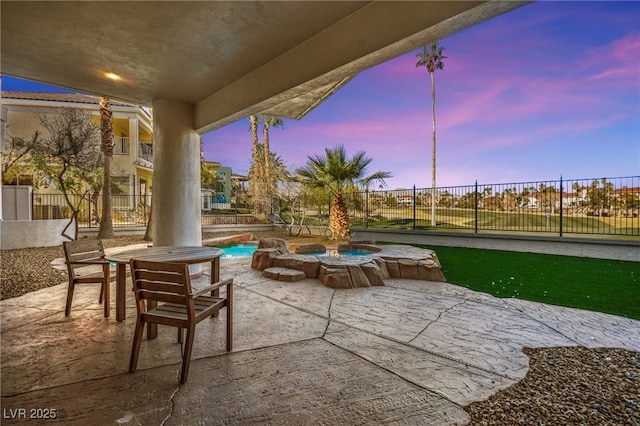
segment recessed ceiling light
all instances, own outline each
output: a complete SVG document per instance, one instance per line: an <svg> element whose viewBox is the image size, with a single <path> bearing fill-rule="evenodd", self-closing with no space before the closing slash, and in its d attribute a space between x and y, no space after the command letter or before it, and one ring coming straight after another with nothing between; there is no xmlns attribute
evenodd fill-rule
<svg viewBox="0 0 640 426"><path fill-rule="evenodd" d="M112 80L117 81L121 79L122 78L118 75L114 73L108 72L106 72L105 75L108 78Z"/></svg>

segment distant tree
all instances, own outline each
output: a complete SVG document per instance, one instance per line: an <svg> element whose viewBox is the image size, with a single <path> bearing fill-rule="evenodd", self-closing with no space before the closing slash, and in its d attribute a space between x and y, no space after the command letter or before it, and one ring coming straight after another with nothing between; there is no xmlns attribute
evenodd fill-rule
<svg viewBox="0 0 640 426"><path fill-rule="evenodd" d="M201 186L208 189L217 190L219 186L222 181L214 167L211 164L203 163L201 165Z"/></svg>
<svg viewBox="0 0 640 426"><path fill-rule="evenodd" d="M298 225L296 236L301 233L304 217L302 205L306 189L301 183L294 180L288 180L279 185L278 192L279 206L280 210L277 214L277 218L284 223L291 237L293 234L294 226Z"/></svg>
<svg viewBox="0 0 640 426"><path fill-rule="evenodd" d="M330 195L329 191L325 188L310 188L306 187L304 192L301 198L301 201L304 206L317 210L320 217L321 216L325 215L329 212L330 200Z"/></svg>
<svg viewBox="0 0 640 426"><path fill-rule="evenodd" d="M35 131L31 139L26 139L18 137L11 137L5 142L2 154L2 182L7 183L13 181L16 177L23 169L22 163L28 162L33 148L39 143L41 135L39 131Z"/></svg>
<svg viewBox="0 0 640 426"><path fill-rule="evenodd" d="M598 215L602 217L604 211L611 206L611 196L614 189L613 183L607 181L606 178L599 180L595 179L587 190L590 205L593 209L598 211Z"/></svg>
<svg viewBox="0 0 640 426"><path fill-rule="evenodd" d="M503 192L503 201L506 210L511 210L515 208L515 196L517 192L516 188L506 188Z"/></svg>
<svg viewBox="0 0 640 426"><path fill-rule="evenodd" d="M431 80L432 106L432 190L432 195L431 200L432 206L431 225L436 227L436 139L436 126L435 103L436 98L435 81L435 73L436 69L443 69L444 65L443 60L447 58L443 54L444 47L439 47L437 42L433 42L428 50L426 45L422 51L415 55L420 58L416 64L416 68L424 66L430 74Z"/></svg>
<svg viewBox="0 0 640 426"><path fill-rule="evenodd" d="M348 211L343 196L345 190L352 185L368 186L370 182L377 181L386 186L384 179L392 177L392 173L381 171L368 175L367 168L372 161L363 151L357 152L352 158L348 158L344 146L338 146L332 149L325 148L325 155L310 155L305 166L295 171L299 181L309 188L325 188L333 197L330 210L329 228L332 239L347 239L350 235Z"/></svg>
<svg viewBox="0 0 640 426"><path fill-rule="evenodd" d="M102 190L102 212L98 234L98 238L102 239L107 238L113 238L114 234L113 230L111 192L111 165L113 154L114 145L113 138L112 111L110 101L107 97L99 97L100 113L100 124L101 142L100 147L104 160L104 168Z"/></svg>
<svg viewBox="0 0 640 426"><path fill-rule="evenodd" d="M86 112L77 109L65 108L50 114L43 114L38 116L41 124L48 132L49 136L43 139L32 151L32 156L34 168L46 182L62 193L66 203L71 212L69 224L64 228L62 235L71 240L77 239L78 233L77 217L79 212L80 204L72 195L86 191L87 183L82 174L95 171L102 166L99 128ZM73 237L66 234L68 227L75 222L75 227Z"/></svg>

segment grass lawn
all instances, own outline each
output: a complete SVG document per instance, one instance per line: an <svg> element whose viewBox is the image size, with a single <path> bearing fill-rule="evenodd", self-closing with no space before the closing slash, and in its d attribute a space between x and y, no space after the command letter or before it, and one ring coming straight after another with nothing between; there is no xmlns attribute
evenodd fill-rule
<svg viewBox="0 0 640 426"><path fill-rule="evenodd" d="M640 320L640 262L631 262L553 255L435 246L419 246L434 250L440 260L443 272L448 282L504 298L512 297L527 300L612 314Z"/></svg>

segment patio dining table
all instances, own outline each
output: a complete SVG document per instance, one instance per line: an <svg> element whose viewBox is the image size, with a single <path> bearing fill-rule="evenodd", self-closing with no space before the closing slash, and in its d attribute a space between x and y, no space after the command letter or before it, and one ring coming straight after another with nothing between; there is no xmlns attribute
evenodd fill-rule
<svg viewBox="0 0 640 426"><path fill-rule="evenodd" d="M116 263L116 320L120 322L126 319L126 283L127 267L131 259L162 262L172 262L190 264L197 264L211 262L211 274L210 279L211 283L215 283L219 281L220 277L220 256L224 253L221 249L213 247L193 246L165 246L163 247L155 247L135 249L123 251L118 253L108 254L105 258L109 261Z"/></svg>

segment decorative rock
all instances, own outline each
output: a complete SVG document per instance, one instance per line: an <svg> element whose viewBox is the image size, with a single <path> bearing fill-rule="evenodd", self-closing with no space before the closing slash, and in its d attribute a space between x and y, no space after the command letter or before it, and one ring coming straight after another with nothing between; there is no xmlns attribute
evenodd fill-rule
<svg viewBox="0 0 640 426"><path fill-rule="evenodd" d="M418 279L418 267L417 269L418 262L414 260L410 259L398 259L397 263L399 270L399 278L410 279Z"/></svg>
<svg viewBox="0 0 640 426"><path fill-rule="evenodd" d="M266 248L274 248L279 249L281 253L288 253L289 251L287 247L286 241L284 239L274 238L265 238L260 240L258 246L259 249Z"/></svg>
<svg viewBox="0 0 640 426"><path fill-rule="evenodd" d="M259 248L253 253L252 268L262 270L265 277L285 281L295 281L305 278L318 278L328 287L343 289L384 285L384 279L393 278L416 279L430 281L446 281L435 253L431 250L402 245L386 245L382 248L371 244L360 242L339 245L338 251L365 249L372 253L367 255L338 257L313 255L304 253L326 253L326 246L319 244L306 244L296 248L296 253L289 253L285 240L272 238L259 241Z"/></svg>
<svg viewBox="0 0 640 426"><path fill-rule="evenodd" d="M362 242L352 242L354 243L340 244L338 246L338 252L345 251L362 250L366 250L372 253L376 253L381 251L381 248L375 245Z"/></svg>
<svg viewBox="0 0 640 426"><path fill-rule="evenodd" d="M383 274L381 269L376 262L371 262L369 263L360 265L361 270L365 274L368 281L371 286L384 286L384 279Z"/></svg>
<svg viewBox="0 0 640 426"><path fill-rule="evenodd" d="M202 243L203 246L228 245L237 244L252 241L254 238L253 234L249 233L240 234L231 236L221 237L212 238L203 240Z"/></svg>
<svg viewBox="0 0 640 426"><path fill-rule="evenodd" d="M279 255L284 254L289 252L285 240L276 238L266 238L259 241L257 250L253 252L251 268L259 270L263 270L272 266L273 266L273 260Z"/></svg>
<svg viewBox="0 0 640 426"><path fill-rule="evenodd" d="M375 241L371 240L350 240L349 244L354 245L358 244L375 245Z"/></svg>
<svg viewBox="0 0 640 426"><path fill-rule="evenodd" d="M366 275L361 268L361 265L348 265L347 268L350 276L352 288L366 287L370 287L371 285Z"/></svg>
<svg viewBox="0 0 640 426"><path fill-rule="evenodd" d="M323 281L325 285L331 288L338 289L349 289L353 287L349 273L346 269L328 269L329 274L324 277L326 277Z"/></svg>
<svg viewBox="0 0 640 426"><path fill-rule="evenodd" d="M314 243L312 244L305 244L300 246L295 249L295 253L298 254L323 254L327 251L326 246L323 245L318 243Z"/></svg>
<svg viewBox="0 0 640 426"><path fill-rule="evenodd" d="M391 277L389 271L387 267L387 264L385 260L380 258L375 258L374 260L380 269L382 275L381 275L383 279L386 279Z"/></svg>
<svg viewBox="0 0 640 426"><path fill-rule="evenodd" d="M418 274L417 279L421 280L441 282L446 282L446 279L443 274L438 264L437 264L431 260L427 260L425 261L420 261L417 268Z"/></svg>
<svg viewBox="0 0 640 426"><path fill-rule="evenodd" d="M313 256L288 253L277 255L273 260L272 266L277 267L283 267L303 271L307 278L317 278L319 273L320 262L317 257Z"/></svg>
<svg viewBox="0 0 640 426"><path fill-rule="evenodd" d="M385 258L384 261L389 274L389 277L394 278L400 278L400 271L397 260L393 259L389 259Z"/></svg>
<svg viewBox="0 0 640 426"><path fill-rule="evenodd" d="M272 266L273 265L273 261L277 256L282 254L279 249L275 248L260 248L255 250L252 256L251 268L259 270L263 270Z"/></svg>

